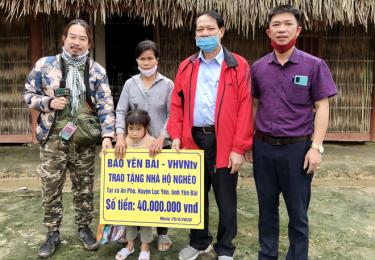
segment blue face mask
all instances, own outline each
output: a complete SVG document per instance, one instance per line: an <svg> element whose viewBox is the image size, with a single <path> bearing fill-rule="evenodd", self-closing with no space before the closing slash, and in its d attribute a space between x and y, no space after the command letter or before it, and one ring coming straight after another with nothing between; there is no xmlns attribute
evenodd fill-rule
<svg viewBox="0 0 375 260"><path fill-rule="evenodd" d="M200 48L203 52L209 53L213 51L218 47L219 43L219 37L216 35L212 36L204 37L196 37L196 46Z"/></svg>

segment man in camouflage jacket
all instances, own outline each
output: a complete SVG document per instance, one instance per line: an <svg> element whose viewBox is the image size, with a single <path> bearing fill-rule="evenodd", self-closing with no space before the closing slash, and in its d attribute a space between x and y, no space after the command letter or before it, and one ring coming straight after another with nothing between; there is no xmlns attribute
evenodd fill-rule
<svg viewBox="0 0 375 260"><path fill-rule="evenodd" d="M97 114L101 127L102 149L112 148L112 139L114 135L114 127L115 121L113 100L105 69L88 57L88 51L93 44L91 30L85 21L77 19L70 22L65 28L62 39L64 44L62 53L55 56L44 57L38 60L33 69L27 77L23 96L26 103L30 108L40 111L36 132L37 139L40 143L40 154L41 164L39 170L42 182L43 197L42 204L44 212L44 224L48 229L46 240L39 250L39 257L47 257L53 254L60 241L59 228L61 224L63 215L62 198L62 191L66 176L66 171L69 170L72 183L73 200L76 213L75 219L78 229L78 236L88 250L98 249L98 244L89 226L91 222L93 213L93 189L94 177L95 145L77 145L70 137L67 141L60 137L60 133L65 126L67 121L71 121L70 115L80 107L90 106ZM63 87L70 90L67 96L55 97L55 90ZM60 84L61 80L67 84ZM66 79L62 76L66 74Z"/></svg>

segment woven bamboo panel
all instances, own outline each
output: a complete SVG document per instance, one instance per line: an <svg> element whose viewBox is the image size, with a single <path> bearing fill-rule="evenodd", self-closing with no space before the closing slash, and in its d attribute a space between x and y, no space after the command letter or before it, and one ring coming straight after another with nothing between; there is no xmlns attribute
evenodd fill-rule
<svg viewBox="0 0 375 260"><path fill-rule="evenodd" d="M22 94L26 77L30 70L31 63L30 50L30 27L27 18L25 17L11 23L4 20L5 14L0 14L0 43L0 130L0 135L18 135L31 133L30 113L23 100Z"/></svg>
<svg viewBox="0 0 375 260"><path fill-rule="evenodd" d="M173 30L163 26L160 29L160 57L159 62L160 72L166 76L173 80L174 79L180 62L197 51L194 40L194 36L193 32L187 29L177 29Z"/></svg>
<svg viewBox="0 0 375 260"><path fill-rule="evenodd" d="M268 36L266 34L264 29L257 29L252 38L246 38L243 36L237 34L237 32L231 31L227 31L224 36L223 40L223 44L227 49L240 55L247 59L250 64L263 56L271 51L269 40Z"/></svg>
<svg viewBox="0 0 375 260"><path fill-rule="evenodd" d="M375 47L373 43L374 35L374 28L369 28L367 32L361 27L349 27L337 26L322 32L315 33L318 37L318 55L328 63L339 91L339 95L330 100L331 109L330 116L329 132L352 133L368 133L370 125L371 99L373 84L374 59L373 54ZM23 18L10 23L0 20L0 108L0 134L27 134L31 132L29 113L25 106L21 97L23 86L26 76L30 70L30 36L28 20ZM194 32L187 29L170 29L161 25L160 32L160 46L161 52L160 71L169 78L174 79L179 63L187 57L197 51L194 41ZM251 63L270 51L268 39L262 28L254 33L252 38L247 38L232 31L226 32L223 42L228 49L242 55ZM42 16L43 55L53 55L61 51L61 32L67 21L60 16Z"/></svg>
<svg viewBox="0 0 375 260"><path fill-rule="evenodd" d="M373 32L372 28L367 32L361 27L347 27L337 26L324 33L321 48L322 55L326 61L330 68L336 83L339 93L340 94L330 100L330 117L329 132L352 133L368 133L370 130L371 104L371 99L374 80L373 78L374 62L374 58L372 54L374 47L372 42Z"/></svg>

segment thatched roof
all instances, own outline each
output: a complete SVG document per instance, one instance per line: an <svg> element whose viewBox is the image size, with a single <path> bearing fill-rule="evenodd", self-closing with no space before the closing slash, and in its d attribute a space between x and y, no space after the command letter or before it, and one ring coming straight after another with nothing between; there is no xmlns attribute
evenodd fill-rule
<svg viewBox="0 0 375 260"><path fill-rule="evenodd" d="M0 9L6 12L8 19L13 19L25 15L34 15L38 13L60 13L68 17L78 17L85 12L94 15L94 22L99 15L103 21L114 15L127 15L131 17L144 17L144 24L153 24L158 20L163 24L171 28L192 27L196 13L206 10L215 9L223 14L228 29L234 29L243 34L248 35L251 30L258 26L265 26L267 11L276 5L290 3L300 8L304 14L305 22L305 26L312 29L324 26L331 26L335 23L340 23L344 25L362 24L366 29L368 25L375 23L375 0L0 0Z"/></svg>

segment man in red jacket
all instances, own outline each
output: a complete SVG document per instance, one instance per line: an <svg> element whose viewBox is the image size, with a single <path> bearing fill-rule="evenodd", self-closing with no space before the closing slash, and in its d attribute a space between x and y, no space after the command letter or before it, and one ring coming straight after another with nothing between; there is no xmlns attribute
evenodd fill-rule
<svg viewBox="0 0 375 260"><path fill-rule="evenodd" d="M179 253L179 260L192 260L211 249L212 236L208 229L208 193L212 184L219 211L219 221L217 237L217 242L214 247L219 259L233 259L235 248L232 242L237 232L237 198L236 189L239 169L244 161L244 153L252 148L253 127L252 110L252 98L250 92L250 67L244 58L229 51L220 44L225 31L223 18L216 12L208 11L198 15L196 22L196 44L201 51L181 62L177 73L171 102L170 115L167 127L173 141L172 148L178 151L182 149L203 149L205 154L205 200L204 211L205 223L203 230L192 229L190 235L190 244Z"/></svg>

